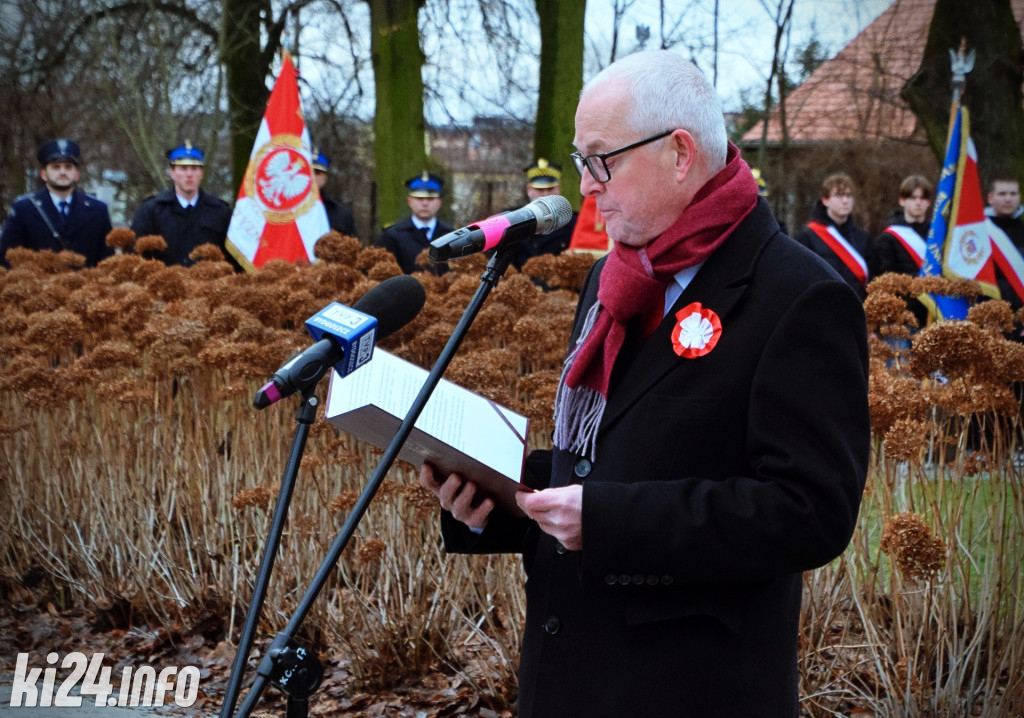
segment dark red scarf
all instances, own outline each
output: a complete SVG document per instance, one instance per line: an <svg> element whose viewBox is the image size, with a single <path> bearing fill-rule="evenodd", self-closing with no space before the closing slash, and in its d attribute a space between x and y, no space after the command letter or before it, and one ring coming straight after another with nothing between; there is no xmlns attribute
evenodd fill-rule
<svg viewBox="0 0 1024 718"><path fill-rule="evenodd" d="M757 204L758 188L751 172L735 145L729 142L725 167L700 189L670 228L642 248L629 247L616 242L601 275L597 301L588 313L576 345L567 358L555 406L555 444L561 448L593 455L596 436L606 401L612 368L625 340L628 321L664 301L666 288L679 271L705 261Z"/></svg>

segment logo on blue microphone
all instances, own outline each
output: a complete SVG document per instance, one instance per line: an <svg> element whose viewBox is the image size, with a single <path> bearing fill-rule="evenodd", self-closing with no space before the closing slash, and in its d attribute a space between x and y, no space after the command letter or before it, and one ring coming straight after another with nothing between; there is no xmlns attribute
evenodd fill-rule
<svg viewBox="0 0 1024 718"><path fill-rule="evenodd" d="M377 322L376 318L340 304L332 303L306 321L306 328L317 342L326 336L334 339L343 350L343 358L333 366L340 376L344 377L371 359L376 332Z"/></svg>

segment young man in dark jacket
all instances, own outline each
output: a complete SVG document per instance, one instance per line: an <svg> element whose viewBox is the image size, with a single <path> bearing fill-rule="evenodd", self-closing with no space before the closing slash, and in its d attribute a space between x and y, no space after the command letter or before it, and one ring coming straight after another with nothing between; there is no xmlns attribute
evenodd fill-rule
<svg viewBox="0 0 1024 718"><path fill-rule="evenodd" d="M855 185L851 177L845 173L830 174L823 182L821 198L816 204L807 225L795 235L795 239L821 257L854 289L862 300L866 297L866 285L872 276L875 262L871 238L869 234L855 223L852 217L854 205Z"/></svg>
<svg viewBox="0 0 1024 718"><path fill-rule="evenodd" d="M138 208L130 226L137 236L156 235L162 236L168 246L156 257L168 265L192 265L190 253L201 244L213 244L224 251L226 260L234 265L234 259L225 251L225 241L231 218L231 208L226 202L200 188L204 173L204 152L187 141L184 145L168 151L168 171L173 187L148 198Z"/></svg>

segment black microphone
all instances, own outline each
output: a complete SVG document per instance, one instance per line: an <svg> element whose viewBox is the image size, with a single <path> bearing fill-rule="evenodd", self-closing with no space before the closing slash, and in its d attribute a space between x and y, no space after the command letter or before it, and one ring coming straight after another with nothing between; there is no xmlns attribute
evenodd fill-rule
<svg viewBox="0 0 1024 718"><path fill-rule="evenodd" d="M412 321L423 307L426 297L424 288L416 278L408 275L401 275L386 279L371 289L350 308L334 302L307 320L306 325L316 343L289 359L255 395L252 405L261 410L287 396L316 384L332 367L344 377L370 360L375 342L388 336Z"/></svg>
<svg viewBox="0 0 1024 718"><path fill-rule="evenodd" d="M546 234L567 224L572 219L572 209L568 200L560 195L551 195L538 198L522 208L501 213L449 233L431 242L428 255L432 261L443 261L493 249L499 245L520 240L535 234Z"/></svg>

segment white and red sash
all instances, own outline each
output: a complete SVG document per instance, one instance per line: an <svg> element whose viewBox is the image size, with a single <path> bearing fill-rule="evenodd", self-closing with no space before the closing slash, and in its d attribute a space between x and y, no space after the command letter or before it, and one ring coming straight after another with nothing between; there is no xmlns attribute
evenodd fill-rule
<svg viewBox="0 0 1024 718"><path fill-rule="evenodd" d="M862 256L839 232L834 226L811 221L807 226L831 249L862 284L866 284L867 280L868 270L866 262Z"/></svg>
<svg viewBox="0 0 1024 718"><path fill-rule="evenodd" d="M914 261L918 269L921 268L926 250L926 240L919 235L913 228L903 225L892 225L883 230L897 239Z"/></svg>
<svg viewBox="0 0 1024 718"><path fill-rule="evenodd" d="M1023 302L1024 300L1024 258L1005 232L989 219L985 219L991 241L993 258L1014 291Z"/></svg>

